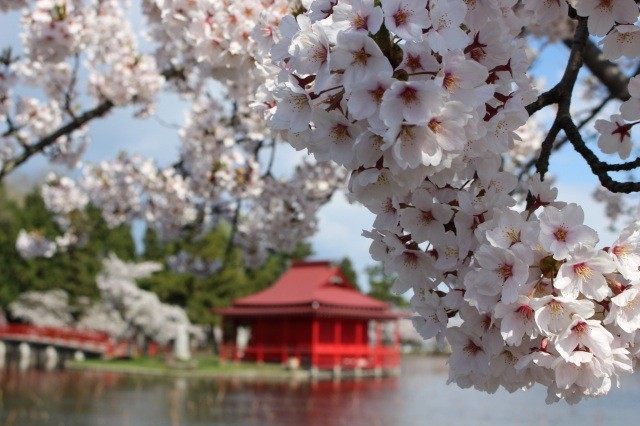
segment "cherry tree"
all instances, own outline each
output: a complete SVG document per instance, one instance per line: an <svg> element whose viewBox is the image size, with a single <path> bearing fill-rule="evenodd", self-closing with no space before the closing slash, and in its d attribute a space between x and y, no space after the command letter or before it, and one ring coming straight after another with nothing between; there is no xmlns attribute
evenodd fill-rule
<svg viewBox="0 0 640 426"><path fill-rule="evenodd" d="M8 308L13 317L38 326L59 327L75 327L82 329L105 332L117 339L146 339L163 344L167 344L176 337L178 327L184 327L190 334L199 339L204 337L201 329L191 324L184 309L178 306L162 303L155 293L140 289L135 280L145 278L163 268L161 264L153 262L131 263L124 262L112 254L103 261L103 269L96 279L101 298L93 304L86 297L71 303L65 290L31 291L21 294Z"/></svg>
<svg viewBox="0 0 640 426"><path fill-rule="evenodd" d="M248 266L260 264L271 250L292 251L296 243L316 232L318 210L345 179L345 173L335 165L307 160L286 166L293 171L287 175L273 171L276 146L283 143L272 136L260 114L249 107L257 84L252 56L257 42L249 37L259 20L261 4L245 3L202 2L197 9L188 1L182 7L177 3L144 1L141 8L148 23L146 49L140 47L141 37L128 19L131 6L127 0L38 0L21 2L1 2L1 11L21 10L22 44L5 50L0 61L0 118L5 128L0 134L0 179L39 154L74 171L82 165L76 179L51 173L42 191L49 210L55 214L62 234L51 241L34 229L20 233L16 248L26 257L51 256L83 241L82 212L88 203L100 208L107 223L113 227L125 222L143 221L164 239L174 239L193 229L207 230L223 221L232 225L235 245L243 246ZM137 117L143 118L153 114L155 99L167 90L191 102L191 109L176 136L181 142L179 158L170 166L160 168L153 159L127 154L95 164L81 164L82 155L90 141L89 125L94 121L107 116L116 108L133 107ZM288 1L280 0L262 18L276 21L291 8Z"/></svg>
<svg viewBox="0 0 640 426"><path fill-rule="evenodd" d="M596 194L612 217L635 212L622 195L640 191L633 174L640 161L631 157L640 116L640 78L637 74L640 51L639 9L635 0L306 0L301 3L282 0L144 0L149 36L157 45L155 52L139 53L131 27L123 18L123 1L38 1L0 2L0 9L23 8L23 50L18 58L6 51L0 76L1 112L7 124L0 147L1 177L41 152L53 161L74 165L87 141L86 124L116 107L135 104L140 115L152 114L154 97L163 87L190 96L194 107L181 133L181 157L172 168L159 168L147 159L125 156L87 167L77 182L53 175L46 187L49 208L58 215L63 233L59 242L24 233L18 244L24 252L47 256L82 238L73 229L72 213L90 201L102 209L106 220L114 224L143 218L165 238L175 237L190 224L204 225L221 217L230 221L249 261L258 263L272 243L282 247L315 230L314 213L348 173L348 195L377 215L371 229L362 234L371 240L370 256L398 277L393 289L400 294L412 290L413 323L424 338L447 339L451 346L450 383L486 391L526 389L538 383L548 388L548 402L602 395L635 369L640 349L636 307L640 260L640 225L631 219L615 241L600 243L598 234L584 223L583 207L559 199L548 172L551 155L563 146L572 146L601 185ZM319 163L304 163L288 181L273 177L271 161L264 167L256 153L273 150L282 141L311 154ZM560 78L550 89L530 68L540 50L550 44L565 44L570 53ZM77 110L79 67L86 67L86 90L94 106ZM18 83L40 86L45 99L19 96ZM212 78L226 85L226 100L207 95Z"/></svg>
<svg viewBox="0 0 640 426"><path fill-rule="evenodd" d="M263 108L271 128L295 146L307 149L317 159L334 161L350 171L348 192L377 216L372 229L362 234L372 240L370 255L398 278L394 286L398 294L412 290L413 323L424 338L446 338L452 347L449 382L494 393L499 386L513 392L540 383L548 388L548 402L564 399L573 404L585 396L600 396L635 368L638 353L635 301L640 262L639 223L632 221L615 241L599 245L598 233L584 224L584 210L577 204L562 202L546 177L551 153L569 142L608 191L626 194L640 190L640 182L617 180L616 171L632 171L640 165L639 159L621 163L604 161L599 153L613 154L626 161L633 149L633 130L640 118L637 67L640 48L639 8L635 1L577 0L573 1L459 0L315 0L306 4L304 13L282 18L272 47L262 50L261 63L265 78ZM561 79L547 91L529 71L535 53L526 45L536 36L567 44L571 52ZM576 110L575 94L582 90L578 74L585 66L608 94L585 115ZM542 139L533 137L546 123L535 118L539 110L556 107ZM587 130L595 130L598 148L590 146ZM621 199L598 196L611 204Z"/></svg>

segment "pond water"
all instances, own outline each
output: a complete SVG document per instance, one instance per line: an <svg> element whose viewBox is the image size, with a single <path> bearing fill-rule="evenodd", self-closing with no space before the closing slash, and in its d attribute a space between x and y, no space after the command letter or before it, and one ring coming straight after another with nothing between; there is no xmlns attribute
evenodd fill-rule
<svg viewBox="0 0 640 426"><path fill-rule="evenodd" d="M276 425L316 426L331 425L380 425L384 426L425 425L614 425L623 423L636 424L640 411L640 375L626 377L621 389L614 389L606 397L584 401L576 406L560 403L549 406L544 403L545 391L541 388L510 394L503 391L490 395L446 385L447 372L444 358L405 357L402 363L403 371L400 377L337 382L250 383L236 380L191 379L130 376L111 373L14 371L0 373L0 424L7 425Z"/></svg>

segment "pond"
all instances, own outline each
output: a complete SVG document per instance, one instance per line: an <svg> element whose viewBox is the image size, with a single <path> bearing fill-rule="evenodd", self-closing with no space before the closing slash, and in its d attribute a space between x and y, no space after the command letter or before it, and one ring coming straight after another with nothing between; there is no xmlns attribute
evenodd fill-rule
<svg viewBox="0 0 640 426"><path fill-rule="evenodd" d="M266 383L231 380L167 378L122 375L113 373L14 371L0 373L0 424L9 425L298 425L309 426L338 425L358 426L363 425L537 425L568 424L591 425L636 424L640 411L640 375L625 378L621 389L614 389L606 397L584 401L576 406L570 406L564 402L549 406L544 403L546 391L540 388L512 394L502 391L490 395L446 385L447 372L444 358L404 357L402 363L403 370L399 377L355 381Z"/></svg>

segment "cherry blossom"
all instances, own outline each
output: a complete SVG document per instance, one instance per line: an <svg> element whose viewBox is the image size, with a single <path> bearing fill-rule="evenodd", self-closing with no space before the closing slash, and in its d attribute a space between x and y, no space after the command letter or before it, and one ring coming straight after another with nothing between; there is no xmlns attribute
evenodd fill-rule
<svg viewBox="0 0 640 426"><path fill-rule="evenodd" d="M382 3L382 9L385 17L384 21L388 30L407 41L420 41L422 38L422 30L428 28L431 24L426 12L427 0L407 1L409 0L387 0Z"/></svg>
<svg viewBox="0 0 640 426"><path fill-rule="evenodd" d="M628 158L631 152L631 125L627 124L621 115L616 114L611 116L610 120L597 120L595 126L596 130L600 131L600 136L598 140L598 146L604 153L617 153L622 160Z"/></svg>
<svg viewBox="0 0 640 426"><path fill-rule="evenodd" d="M554 258L558 260L565 258L569 253L570 250L581 244L592 246L598 241L597 234L592 229L583 224L584 214L582 208L575 204L570 204L560 209L551 206L545 207L540 216L540 240L542 247L552 253Z"/></svg>

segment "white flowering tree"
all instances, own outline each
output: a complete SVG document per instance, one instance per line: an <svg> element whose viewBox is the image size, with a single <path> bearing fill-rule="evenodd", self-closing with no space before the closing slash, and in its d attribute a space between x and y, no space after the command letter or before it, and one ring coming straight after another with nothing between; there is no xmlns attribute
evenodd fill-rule
<svg viewBox="0 0 640 426"><path fill-rule="evenodd" d="M73 238L73 224L65 215L89 201L101 208L110 224L142 217L167 238L194 222L202 224L213 215L228 215L249 258L259 260L269 243L283 247L314 229L313 212L339 182L338 164L349 173L348 193L376 215L372 230L363 233L372 240L370 255L397 277L396 292L413 291L414 325L424 338L447 339L451 347L450 382L491 392L501 386L512 392L539 383L548 388L548 402L602 395L636 367L639 348L640 225L632 220L616 241L600 243L597 233L585 225L583 208L559 200L547 174L551 153L570 144L602 185L597 194L612 216L631 211L621 195L640 190L632 174L640 160L631 158L640 117L640 77L636 76L640 53L639 7L635 0L304 0L302 5L286 0L143 0L149 35L160 47L148 54L139 53L119 1L39 0L34 1L0 1L0 9L23 8L23 50L19 58L5 53L0 85L5 130L0 147L3 176L37 153L73 165L86 141L85 125L120 105L137 105L141 114L151 113L153 96L164 87L191 95L195 106L181 133L181 157L172 168L160 169L148 160L125 157L88 167L79 182L52 177L48 185L51 209L60 216L63 243L22 239L21 247L47 255ZM269 163L261 173L255 153L283 141L333 166L305 164L288 182L273 178ZM565 44L570 52L558 81L549 89L529 70L540 45ZM76 110L79 66L87 67L87 92L94 106ZM205 96L211 78L225 83L230 104ZM14 87L20 83L42 87L45 100L20 97ZM578 94L589 97L586 110L576 102ZM619 172L630 172L629 181L621 180Z"/></svg>
<svg viewBox="0 0 640 426"><path fill-rule="evenodd" d="M190 334L199 339L203 338L201 329L192 325L183 309L177 306L162 303L155 293L140 289L135 280L146 278L163 268L156 262L130 263L124 262L112 254L103 261L103 270L98 276L96 282L100 292L100 299L95 303L82 299L71 305L68 294L64 290L32 291L23 293L14 301L8 307L12 317L37 326L68 327L104 332L117 339L139 339L165 344L175 338L179 327L184 327Z"/></svg>
<svg viewBox="0 0 640 426"><path fill-rule="evenodd" d="M446 338L451 346L449 382L494 393L499 386L513 392L540 383L548 388L548 401L578 402L584 396L604 395L623 376L632 372L638 361L640 264L639 222L630 223L615 241L599 244L598 233L585 225L581 206L562 202L546 178L551 152L569 142L608 191L619 194L640 191L640 182L616 180L615 171L631 171L640 166L639 158L624 163L604 161L601 152L627 160L633 149L634 127L640 123L640 77L636 76L640 46L639 8L634 0L521 0L318 0L308 3L304 13L282 18L272 45L262 50L261 63L266 81L263 86L265 117L272 129L297 148L305 148L318 159L336 162L350 171L348 192L377 216L372 229L363 235L372 240L370 254L398 277L394 289L401 294L412 289L413 324L424 338ZM542 90L529 69L534 55L527 44L535 36L568 45L570 52L562 77L550 90ZM575 101L580 70L590 71L597 89L607 93L586 113L578 111ZM550 122L535 121L538 111L554 108ZM625 209L614 205L622 198L600 195L615 213ZM537 140L535 128L547 125L546 136ZM588 130L596 131L597 147L589 145ZM613 115L600 113L608 103Z"/></svg>
<svg viewBox="0 0 640 426"><path fill-rule="evenodd" d="M142 219L164 239L176 238L188 230L214 227L221 219L232 225L236 244L243 246L247 265L257 265L265 259L269 250L290 251L301 240L312 234L317 226L316 211L328 200L345 175L337 166L309 161L286 165L293 170L286 178L272 171L277 141L266 127L260 113L249 109L257 83L252 56L257 43L248 37L257 23L263 5L252 2L202 2L197 9L194 3L142 2L151 48L139 48L142 29L134 29L128 18L132 7L127 0L37 0L0 2L0 12L21 13L21 45L7 47L0 59L0 127L0 180L36 155L45 156L53 163L76 169L91 138L88 129L93 121L107 117L115 108L133 107L136 116L144 117L153 113L155 99L167 90L193 102L191 109L176 137L181 141L179 158L169 167L158 167L152 159L124 154L97 164L85 164L78 180L51 174L42 191L48 209L55 214L62 234L51 241L36 230L26 230L20 234L16 247L26 257L50 257L85 239L77 227L79 216L89 202L100 209L109 226ZM277 0L262 16L276 23L290 7L289 0Z"/></svg>

